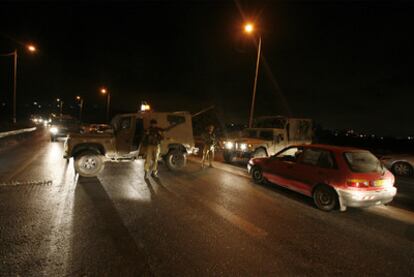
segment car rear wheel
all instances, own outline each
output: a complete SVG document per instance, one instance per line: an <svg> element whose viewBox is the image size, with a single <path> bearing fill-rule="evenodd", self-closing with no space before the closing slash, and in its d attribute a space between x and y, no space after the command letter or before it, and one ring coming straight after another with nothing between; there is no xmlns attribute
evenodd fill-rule
<svg viewBox="0 0 414 277"><path fill-rule="evenodd" d="M169 169L175 171L183 169L186 165L187 160L186 153L182 152L184 151L174 150L170 150L172 151L169 151L165 158L166 164Z"/></svg>
<svg viewBox="0 0 414 277"><path fill-rule="evenodd" d="M404 177L412 176L413 174L413 169L411 165L405 162L396 162L392 167L392 171L395 175L400 176L406 176Z"/></svg>
<svg viewBox="0 0 414 277"><path fill-rule="evenodd" d="M85 152L76 156L75 159L74 164L76 172L81 176L86 177L94 177L96 176L103 170L104 166L104 160L102 155L96 153L90 152Z"/></svg>
<svg viewBox="0 0 414 277"><path fill-rule="evenodd" d="M265 180L264 176L263 175L262 169L258 166L254 166L251 170L251 172L252 178L255 183L260 184L264 182Z"/></svg>
<svg viewBox="0 0 414 277"><path fill-rule="evenodd" d="M321 210L326 211L330 211L337 207L338 203L338 198L336 192L330 187L325 185L321 185L316 188L313 194L313 197L315 205Z"/></svg>

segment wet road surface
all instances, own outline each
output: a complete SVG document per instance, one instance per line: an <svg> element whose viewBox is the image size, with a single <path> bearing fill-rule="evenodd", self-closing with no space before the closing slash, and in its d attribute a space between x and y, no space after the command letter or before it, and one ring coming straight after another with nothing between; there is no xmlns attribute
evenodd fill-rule
<svg viewBox="0 0 414 277"><path fill-rule="evenodd" d="M346 275L350 276L371 275L410 276L414 271L414 212L402 205L372 207L367 209L350 209L346 212L322 212L313 207L312 200L287 190L267 185L255 185L248 178L217 168L200 169L198 164L190 162L186 171L178 173L170 172L161 164L159 179L143 180L143 161L116 163L107 163L103 172L96 178L79 178L74 174L73 161L66 162L62 157L63 142L51 143L46 133L38 132L33 139L0 152L0 276L21 275L40 276L83 275L116 276L141 275L262 275ZM403 180L405 192L410 192L411 180Z"/></svg>

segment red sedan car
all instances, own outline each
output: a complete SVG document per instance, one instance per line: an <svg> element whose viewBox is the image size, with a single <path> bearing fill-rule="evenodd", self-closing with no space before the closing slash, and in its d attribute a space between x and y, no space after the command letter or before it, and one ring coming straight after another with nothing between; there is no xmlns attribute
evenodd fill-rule
<svg viewBox="0 0 414 277"><path fill-rule="evenodd" d="M341 211L345 211L347 207L364 207L389 203L397 193L394 184L395 178L370 151L354 148L325 145L301 145L288 147L271 157L251 159L248 164L248 170L255 182L259 183L267 181L290 189L313 198L317 207L322 210L329 211L339 207Z"/></svg>

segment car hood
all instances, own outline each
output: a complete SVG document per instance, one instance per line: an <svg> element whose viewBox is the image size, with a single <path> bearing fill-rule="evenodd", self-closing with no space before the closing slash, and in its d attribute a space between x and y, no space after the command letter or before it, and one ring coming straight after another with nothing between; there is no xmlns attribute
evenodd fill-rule
<svg viewBox="0 0 414 277"><path fill-rule="evenodd" d="M72 133L69 135L69 139L105 139L112 138L113 136L113 134L103 133L86 133L82 134L76 133Z"/></svg>

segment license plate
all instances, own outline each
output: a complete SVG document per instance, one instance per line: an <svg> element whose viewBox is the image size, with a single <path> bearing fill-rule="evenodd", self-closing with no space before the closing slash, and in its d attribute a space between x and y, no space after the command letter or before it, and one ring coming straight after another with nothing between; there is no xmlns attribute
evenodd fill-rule
<svg viewBox="0 0 414 277"><path fill-rule="evenodd" d="M385 185L386 185L387 181L388 180L377 180L375 181L374 182L374 186L377 187L381 187Z"/></svg>

